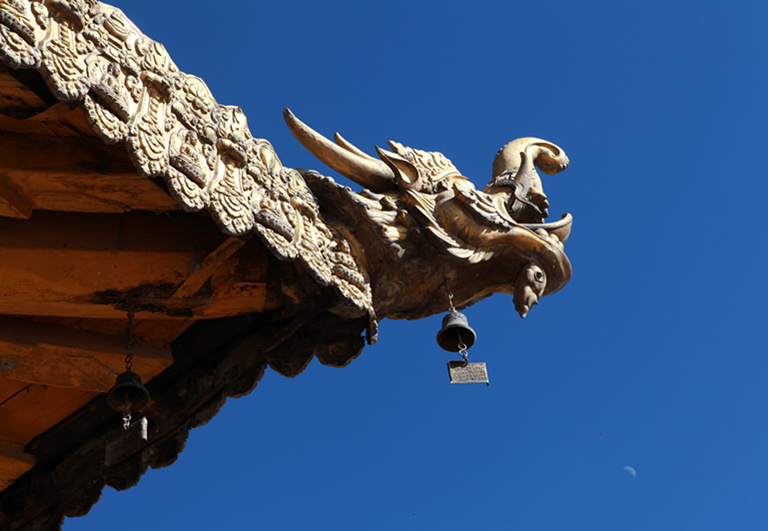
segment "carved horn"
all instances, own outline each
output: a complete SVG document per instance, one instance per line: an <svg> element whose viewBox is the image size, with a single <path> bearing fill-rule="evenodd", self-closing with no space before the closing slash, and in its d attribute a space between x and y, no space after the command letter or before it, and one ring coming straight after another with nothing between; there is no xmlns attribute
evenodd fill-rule
<svg viewBox="0 0 768 531"><path fill-rule="evenodd" d="M533 170L533 165L538 167L546 174L556 174L568 167L569 161L563 150L554 144L538 138L526 137L509 142L500 149L493 162L493 176L494 180L504 172L511 172L514 179L519 180L527 178Z"/></svg>
<svg viewBox="0 0 768 531"><path fill-rule="evenodd" d="M395 185L395 176L392 170L383 162L366 155L362 156L360 150L337 135L337 141L341 140L338 145L324 137L299 120L287 107L284 111L284 118L291 131L300 143L322 162L358 184L375 192L382 192L393 189Z"/></svg>
<svg viewBox="0 0 768 531"><path fill-rule="evenodd" d="M409 190L413 188L420 190L423 186L423 182L416 167L410 161L395 153L385 151L377 146L376 149L379 156L384 163L388 165L393 172L396 181L401 190ZM396 149L390 140L390 147Z"/></svg>

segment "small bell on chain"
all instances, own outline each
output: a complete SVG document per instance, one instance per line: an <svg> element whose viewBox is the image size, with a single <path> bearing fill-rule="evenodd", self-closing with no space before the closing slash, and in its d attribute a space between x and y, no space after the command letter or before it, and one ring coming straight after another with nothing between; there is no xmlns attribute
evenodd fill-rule
<svg viewBox="0 0 768 531"><path fill-rule="evenodd" d="M476 342L476 332L469 326L467 316L457 311L453 304L453 294L449 294L449 313L443 319L442 327L436 338L438 345L445 350L460 353L463 361L448 361L448 368L451 383L484 383L489 384L486 365L484 362L478 363L469 363L467 350Z"/></svg>
<svg viewBox="0 0 768 531"><path fill-rule="evenodd" d="M445 350L452 352L460 352L463 343L465 349L469 348L476 342L476 333L468 324L468 318L451 306L450 312L443 318L442 328L438 333L436 339L439 346Z"/></svg>
<svg viewBox="0 0 768 531"><path fill-rule="evenodd" d="M115 384L107 393L107 402L112 409L123 414L123 426L125 430L129 429L131 422L131 413L140 410L148 404L150 397L148 390L142 384L141 377L136 373L132 371L132 361L133 355L132 351L133 343L132 329L133 313L129 312L128 317L126 350L127 354L125 360L127 370L117 376Z"/></svg>

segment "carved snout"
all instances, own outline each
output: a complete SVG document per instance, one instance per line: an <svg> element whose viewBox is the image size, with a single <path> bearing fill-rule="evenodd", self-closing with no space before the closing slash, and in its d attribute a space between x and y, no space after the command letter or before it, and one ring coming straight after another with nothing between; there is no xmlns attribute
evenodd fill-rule
<svg viewBox="0 0 768 531"><path fill-rule="evenodd" d="M373 191L381 193L395 188L395 175L392 169L385 163L366 154L344 139L337 133L335 137L336 143L332 142L312 129L295 117L287 107L284 111L284 118L291 131L300 143L322 162L356 183Z"/></svg>
<svg viewBox="0 0 768 531"><path fill-rule="evenodd" d="M542 268L534 262L531 262L522 270L515 282L515 288L513 301L516 309L521 317L524 319L532 307L538 303L539 299L543 296L547 282L547 278Z"/></svg>

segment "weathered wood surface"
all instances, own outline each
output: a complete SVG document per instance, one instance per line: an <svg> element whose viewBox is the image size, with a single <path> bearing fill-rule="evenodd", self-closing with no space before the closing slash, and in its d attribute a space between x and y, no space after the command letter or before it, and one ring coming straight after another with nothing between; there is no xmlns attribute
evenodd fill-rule
<svg viewBox="0 0 768 531"><path fill-rule="evenodd" d="M33 467L35 463L35 457L24 452L24 446L20 444L4 440L0 440L0 491L10 485L12 481L7 478L15 478L21 475Z"/></svg>
<svg viewBox="0 0 768 531"><path fill-rule="evenodd" d="M28 70L14 70L4 64L0 64L0 114L18 120L23 120L44 111L57 103L55 99L42 82L39 75ZM31 79L37 80L30 84Z"/></svg>
<svg viewBox="0 0 768 531"><path fill-rule="evenodd" d="M0 438L8 448L21 448L104 393L125 366L125 319L128 308L136 310L134 367L147 381L171 364L170 343L198 319L257 312L281 307L283 280L269 271L270 256L262 246L247 243L249 239L223 235L206 217L180 212L178 205L158 183L137 174L124 146L107 146L91 132L80 108L70 103L57 103L36 73L25 74L0 66L0 329ZM30 468L34 461L31 454L8 451L0 457L0 492ZM25 79L34 90L17 79Z"/></svg>
<svg viewBox="0 0 768 531"><path fill-rule="evenodd" d="M120 418L110 411L103 400L97 400L27 445L27 452L36 456L38 470L47 479L41 483L29 474L20 478L0 496L0 511L9 515L13 529L29 529L44 522L59 523L63 516L82 516L96 502L105 484L120 490L134 486L148 467L158 468L172 463L184 446L189 430L210 420L229 397L241 396L253 390L268 365L286 376L296 376L314 355L327 364L343 366L360 353L364 343L361 334L366 325L365 319L350 321L321 312L315 316L276 320L268 314L199 321L173 344L174 365L146 384L152 395L152 402L143 412L149 419L149 441L142 449L109 467L104 462L106 441L119 439L123 433Z"/></svg>
<svg viewBox="0 0 768 531"><path fill-rule="evenodd" d="M122 146L104 146L98 138L76 137L66 137L26 134L5 134L0 134L0 168L3 187L13 191L17 201L22 201L34 210L118 213L138 210L170 211L179 209L172 198L153 181L137 175ZM80 109L71 112L81 114ZM6 197L10 194L6 192L2 196Z"/></svg>
<svg viewBox="0 0 768 531"><path fill-rule="evenodd" d="M137 318L170 318L217 317L277 308L280 300L267 274L268 254L259 246L254 245L244 250L245 241L225 236L203 218L189 214L170 216L136 212L126 216L50 213L40 212L27 221L0 217L0 290L0 313L8 315L52 316L115 319L124 318L128 309L137 312Z"/></svg>
<svg viewBox="0 0 768 531"><path fill-rule="evenodd" d="M124 369L126 312L129 307L136 311L134 367L147 381L171 364L170 343L197 319L257 312L281 306L282 279L268 273L269 254L259 245L246 246L249 238L227 237L203 216L181 213L177 204L157 182L137 174L124 146L107 146L91 132L80 108L72 104L56 102L36 73L12 71L0 65L0 280L0 314L13 317L0 317L0 439L17 449L79 410L112 386L117 373ZM0 491L32 467L32 455L16 452L0 458Z"/></svg>
<svg viewBox="0 0 768 531"><path fill-rule="evenodd" d="M0 387L7 388L19 388L12 394L0 403L0 439L26 445L34 438L84 406L100 394L96 392L25 383L1 378Z"/></svg>
<svg viewBox="0 0 768 531"><path fill-rule="evenodd" d="M65 327L0 317L0 375L7 379L50 386L79 389L103 393L111 388L117 375L125 370L126 342L118 336L108 336L75 330ZM132 348L134 370L149 380L174 362L169 348L163 348L137 343Z"/></svg>

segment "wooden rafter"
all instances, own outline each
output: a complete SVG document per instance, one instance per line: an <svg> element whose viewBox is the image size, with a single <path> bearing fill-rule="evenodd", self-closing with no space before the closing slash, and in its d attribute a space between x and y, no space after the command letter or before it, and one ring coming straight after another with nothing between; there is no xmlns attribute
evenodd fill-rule
<svg viewBox="0 0 768 531"><path fill-rule="evenodd" d="M238 254L247 240L225 237L205 218L192 215L163 216L149 213L134 213L122 216L91 214L40 213L27 220L0 219L0 275L6 281L0 284L0 314L13 315L74 317L124 320L128 306L133 305L138 318L182 319L230 315L272 308L277 304L268 288L267 257L264 251L252 249ZM211 289L200 290L208 282Z"/></svg>
<svg viewBox="0 0 768 531"><path fill-rule="evenodd" d="M0 440L0 490L10 485L14 480L33 467L35 463L35 457L26 453L22 445L10 441Z"/></svg>
<svg viewBox="0 0 768 531"><path fill-rule="evenodd" d="M0 133L0 194L8 202L27 206L15 208L24 213L25 209L105 213L119 213L136 210L170 211L179 210L174 200L153 181L137 175L123 146L104 146L98 139L74 136L66 137L52 137L48 135Z"/></svg>
<svg viewBox="0 0 768 531"><path fill-rule="evenodd" d="M125 337L106 336L44 324L15 319L0 317L0 373L5 378L24 382L101 392L106 392L114 383L116 375L125 370L126 344ZM134 370L147 379L157 374L170 365L173 360L170 349L139 344L135 344L132 351Z"/></svg>

